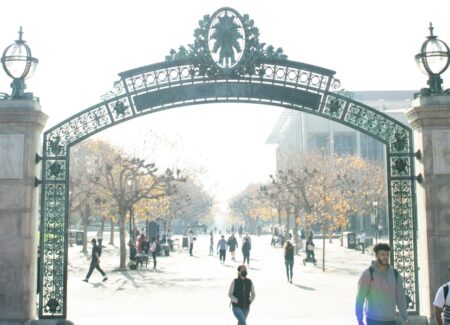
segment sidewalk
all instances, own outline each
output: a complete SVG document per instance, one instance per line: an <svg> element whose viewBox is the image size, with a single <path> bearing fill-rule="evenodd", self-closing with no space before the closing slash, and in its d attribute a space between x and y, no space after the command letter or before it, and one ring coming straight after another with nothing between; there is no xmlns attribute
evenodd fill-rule
<svg viewBox="0 0 450 325"><path fill-rule="evenodd" d="M80 253L81 246L70 247L69 261L68 300L68 318L78 324L130 324L136 322L163 322L167 324L202 324L227 325L236 323L229 308L228 289L232 280L236 275L237 262L231 262L228 254L226 266L220 264L217 256L208 256L209 242L208 237L199 237L194 247L194 257L190 257L186 251L159 258L157 271L153 271L151 261L148 269L116 271L119 261L118 248L108 246L103 250L102 267L107 273L110 280L102 283L100 274L94 272L89 284L82 282L89 264L84 255ZM347 325L355 323L354 312L354 298L358 276L370 264L371 256L341 247L338 239L332 244L327 243L326 272L321 271L321 249L322 241L316 241L316 257L319 263L316 267L311 264L303 266L302 261L304 254L296 257L293 284L287 284L282 253L282 249L270 247L270 236L252 237L251 265L248 276L254 281L257 296L248 319L249 324L261 325L277 323L286 324L326 324ZM239 249L236 255L240 262L242 258Z"/></svg>

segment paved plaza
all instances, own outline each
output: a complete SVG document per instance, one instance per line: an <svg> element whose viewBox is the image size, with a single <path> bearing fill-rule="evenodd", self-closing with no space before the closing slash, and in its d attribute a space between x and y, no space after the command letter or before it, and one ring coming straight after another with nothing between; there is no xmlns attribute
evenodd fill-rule
<svg viewBox="0 0 450 325"><path fill-rule="evenodd" d="M186 250L158 259L158 269L153 271L151 261L147 268L122 272L116 270L119 261L118 248L107 246L103 252L101 265L110 278L104 283L99 273L95 272L88 283L83 282L89 263L80 251L80 246L70 247L68 290L68 318L78 324L128 324L140 322L148 323L181 324L202 324L227 325L237 323L229 307L228 290L231 281L236 275L236 268L243 257L238 250L238 262L232 262L228 252L226 265L220 265L217 255L208 256L209 243L207 237L200 237L195 244L194 257L190 257ZM289 284L286 279L282 249L270 247L270 236L253 237L252 238L252 251L249 276L254 282L256 290L256 299L252 307L248 320L248 324L262 325L267 324L324 324L347 325L355 323L354 310L354 297L359 273L368 265L373 256L340 247L340 240L334 240L333 244L327 244L327 269L324 273L321 268L321 240L316 240L318 263L317 267L311 264L303 265L302 261L304 254L296 257L293 284Z"/></svg>

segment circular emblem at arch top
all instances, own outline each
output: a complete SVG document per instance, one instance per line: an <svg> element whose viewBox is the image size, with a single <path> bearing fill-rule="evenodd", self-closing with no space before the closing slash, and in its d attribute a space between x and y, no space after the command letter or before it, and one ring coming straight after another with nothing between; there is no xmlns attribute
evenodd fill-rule
<svg viewBox="0 0 450 325"><path fill-rule="evenodd" d="M208 48L212 59L219 68L223 69L231 69L237 66L244 55L246 44L246 33L242 17L235 9L226 7L218 10L212 15L208 33Z"/></svg>

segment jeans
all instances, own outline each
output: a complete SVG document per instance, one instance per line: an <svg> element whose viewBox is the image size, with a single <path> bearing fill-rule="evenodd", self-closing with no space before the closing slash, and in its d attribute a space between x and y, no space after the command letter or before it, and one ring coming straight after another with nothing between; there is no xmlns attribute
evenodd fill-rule
<svg viewBox="0 0 450 325"><path fill-rule="evenodd" d="M221 250L223 249L219 250L220 261L221 261L225 262L226 254L226 250Z"/></svg>
<svg viewBox="0 0 450 325"><path fill-rule="evenodd" d="M288 280L292 280L293 272L294 260L285 260L286 271Z"/></svg>
<svg viewBox="0 0 450 325"><path fill-rule="evenodd" d="M243 263L244 265L247 260L247 264L249 264L250 258L250 252L247 253L245 253L243 254L244 260L243 258Z"/></svg>
<svg viewBox="0 0 450 325"><path fill-rule="evenodd" d="M156 258L157 260L157 252L156 251L152 252L152 253L154 268L156 268L157 263Z"/></svg>
<svg viewBox="0 0 450 325"><path fill-rule="evenodd" d="M375 320L368 318L366 320L367 325L396 325L396 322L394 321L381 321Z"/></svg>
<svg viewBox="0 0 450 325"><path fill-rule="evenodd" d="M238 325L246 325L246 320L248 316L249 312L249 308L245 309L241 309L243 308L233 306L232 308L234 316L236 317L238 321Z"/></svg>
<svg viewBox="0 0 450 325"><path fill-rule="evenodd" d="M96 269L103 275L101 276L105 276L105 272L101 269L100 265L95 261L94 262L95 257L93 257L90 266L88 273L86 277L86 279L89 279L92 274L95 268Z"/></svg>
<svg viewBox="0 0 450 325"><path fill-rule="evenodd" d="M190 246L189 251L191 257L193 254L193 243L190 243Z"/></svg>
<svg viewBox="0 0 450 325"><path fill-rule="evenodd" d="M362 254L366 253L365 252L365 247L364 243L359 243L359 246L361 246Z"/></svg>

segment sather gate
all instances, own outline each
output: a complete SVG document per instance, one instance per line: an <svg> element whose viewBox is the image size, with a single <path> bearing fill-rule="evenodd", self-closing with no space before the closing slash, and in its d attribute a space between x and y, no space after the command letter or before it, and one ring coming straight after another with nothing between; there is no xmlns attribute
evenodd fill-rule
<svg viewBox="0 0 450 325"><path fill-rule="evenodd" d="M304 63L288 60L281 50L260 43L258 30L248 15L241 15L233 8L221 8L211 15L205 15L194 33L194 44L170 52L165 61L120 73L120 80L114 83L114 90L102 97L101 102L78 113L46 131L43 139L41 207L40 238L40 285L39 318L66 318L67 308L68 207L70 147L101 131L126 121L148 114L181 106L216 103L243 103L262 104L283 107L317 115L350 127L366 134L384 143L386 149L390 242L393 248L392 261L405 280L406 293L413 300L409 307L411 313L418 314L417 235L414 159L412 130L407 126L379 111L342 95L339 91L340 85L333 71Z"/></svg>

